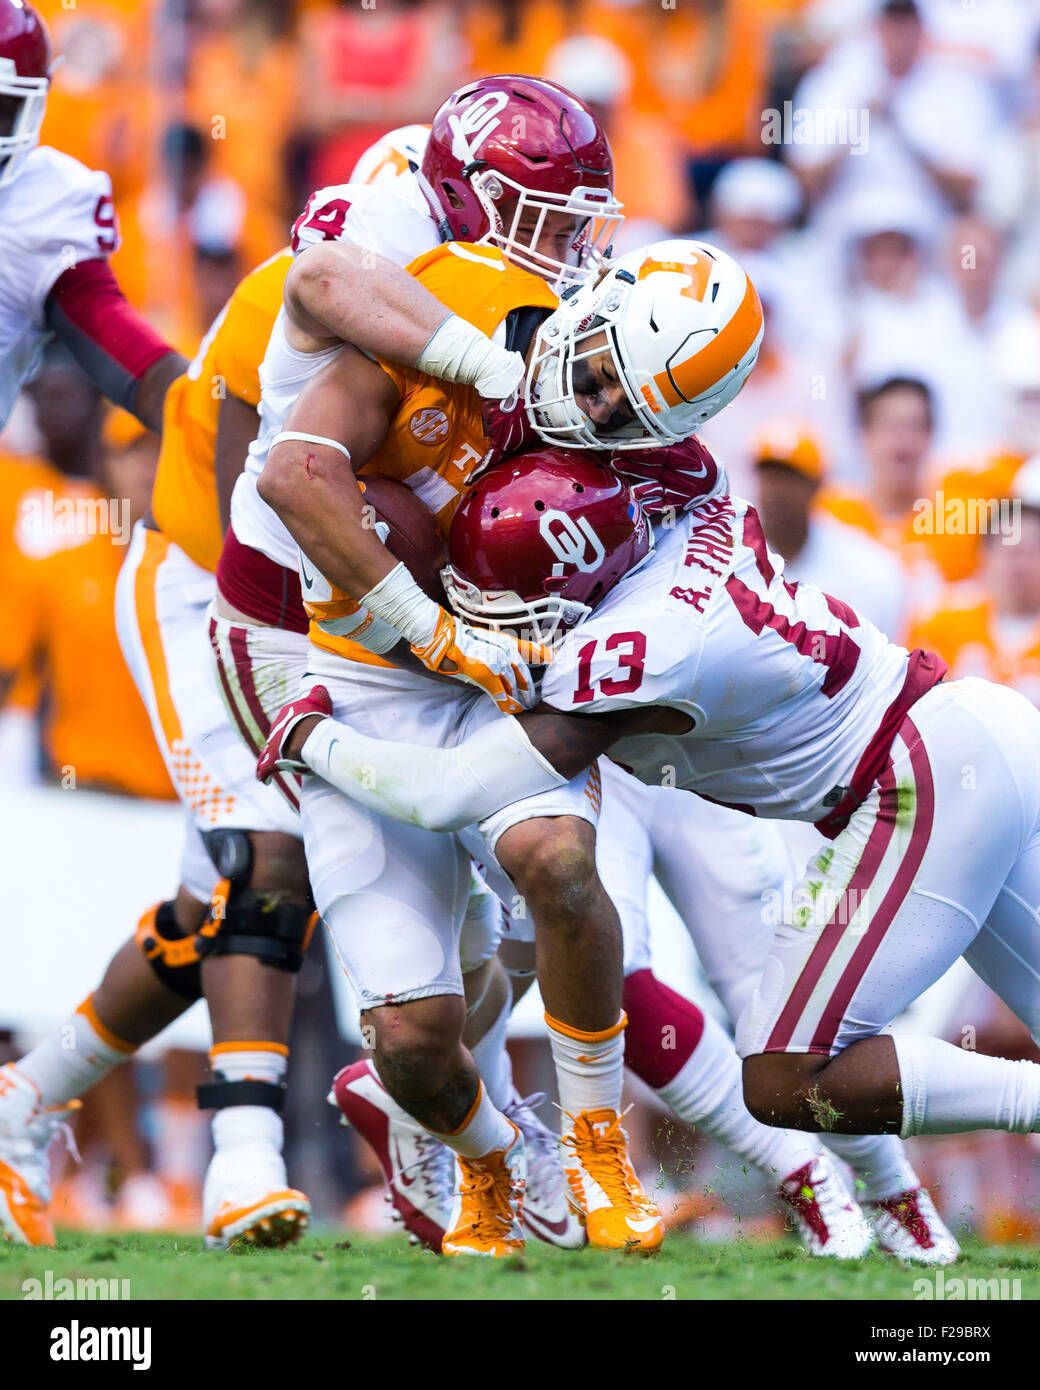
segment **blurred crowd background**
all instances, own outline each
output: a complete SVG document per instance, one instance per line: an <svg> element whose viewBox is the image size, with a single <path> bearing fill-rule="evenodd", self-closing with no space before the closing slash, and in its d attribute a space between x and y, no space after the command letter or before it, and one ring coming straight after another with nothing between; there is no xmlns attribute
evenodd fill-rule
<svg viewBox="0 0 1040 1390"><path fill-rule="evenodd" d="M843 595L899 641L938 649L957 674L983 674L1015 685L1040 704L1040 0L429 0L36 0L61 54L42 139L111 176L122 241L112 264L127 294L188 357L243 274L281 247L311 188L346 179L360 154L390 127L425 121L447 93L471 75L509 71L547 75L577 92L602 118L614 147L617 192L628 215L617 250L673 234L697 234L738 256L756 282L767 313L760 363L737 403L703 431L729 469L733 490L757 500L769 539L795 573ZM146 510L157 445L126 417L105 410L70 361L52 352L0 438L0 580L6 593L0 651L0 777L6 809L32 781L93 788L128 797L170 798L166 775L114 637L113 586L133 520ZM147 1144L126 1095L94 1110L100 1158L76 1176L90 1220L109 1208L111 1156L124 1179L172 1165L189 1199L206 1140L188 1099L196 1064L174 1057L152 1087L154 1145ZM991 1239L1037 1239L1032 1139L990 1135L921 1146L947 1216ZM691 1220L718 1216L717 1159L688 1136L661 1136L641 1111L644 1162L691 1170L680 1181ZM952 1008L947 1035L1008 1055L1037 1057L1023 1031L981 987ZM34 501L113 499L108 534L61 532ZM363 1158L341 1148L326 1184L329 1204L364 1186ZM337 1052L326 1031L308 1053L315 1068ZM750 1221L756 1205L739 1192L732 1200ZM532 1051L532 1079L545 1071Z"/></svg>

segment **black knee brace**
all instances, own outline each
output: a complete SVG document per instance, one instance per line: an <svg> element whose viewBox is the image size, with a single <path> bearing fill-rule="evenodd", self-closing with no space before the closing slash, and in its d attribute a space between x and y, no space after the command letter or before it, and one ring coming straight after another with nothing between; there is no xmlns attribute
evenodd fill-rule
<svg viewBox="0 0 1040 1390"><path fill-rule="evenodd" d="M252 846L246 831L218 830L203 834L207 849L221 877L213 898L209 915L198 935L200 956L240 955L251 956L279 969L295 973L299 971L317 919L312 903L302 904L279 900L277 894L257 893L250 886L253 863Z"/></svg>
<svg viewBox="0 0 1040 1390"><path fill-rule="evenodd" d="M136 942L162 984L180 996L194 1002L202 996L200 956L195 933L185 934L177 924L172 900L157 904L146 912L139 922L135 936Z"/></svg>

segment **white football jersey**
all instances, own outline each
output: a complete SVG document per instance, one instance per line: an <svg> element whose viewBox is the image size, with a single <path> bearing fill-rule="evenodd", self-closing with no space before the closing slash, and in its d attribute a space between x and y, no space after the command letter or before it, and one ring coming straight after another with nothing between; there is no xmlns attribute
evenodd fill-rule
<svg viewBox="0 0 1040 1390"><path fill-rule="evenodd" d="M341 351L339 345L318 353L302 353L291 347L286 336L284 307L276 319L260 371L261 393L259 434L249 448L245 470L237 481L232 495L231 520L237 539L286 568L296 570L298 559L297 545L275 512L260 498L256 484L275 436L282 430L287 414L307 382ZM312 195L293 229L293 254L326 240L345 241L373 251L402 267L441 242L433 218L399 196L394 187L348 184L323 189Z"/></svg>
<svg viewBox="0 0 1040 1390"><path fill-rule="evenodd" d="M44 320L44 304L59 276L80 262L109 257L119 244L110 178L47 146L33 149L12 182L0 188L0 420L3 427L21 386L36 366L49 335Z"/></svg>
<svg viewBox="0 0 1040 1390"><path fill-rule="evenodd" d="M645 564L625 577L589 617L569 633L544 676L541 699L561 711L595 714L644 706L669 706L691 716L694 726L682 735L648 734L626 738L613 747L610 755L647 783L677 786L767 818L819 821L842 799L856 768L907 678L909 656L848 606L808 584L785 581L782 558L767 550L757 512L746 500L724 496L706 502L673 529L658 528L656 549Z"/></svg>

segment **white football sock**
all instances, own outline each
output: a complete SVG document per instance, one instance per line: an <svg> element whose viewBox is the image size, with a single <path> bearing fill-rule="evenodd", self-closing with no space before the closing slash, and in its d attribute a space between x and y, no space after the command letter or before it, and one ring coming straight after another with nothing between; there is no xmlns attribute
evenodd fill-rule
<svg viewBox="0 0 1040 1390"><path fill-rule="evenodd" d="M512 1091L512 1065L506 1045L506 1037L513 999L508 995L499 1014L483 1036L469 1049L491 1101L496 1108L503 1109L510 1100Z"/></svg>
<svg viewBox="0 0 1040 1390"><path fill-rule="evenodd" d="M1040 1129L1040 1064L985 1056L934 1038L893 1035L898 1061L903 1098L902 1138L923 1134L953 1133L981 1129L996 1129L1025 1134Z"/></svg>
<svg viewBox="0 0 1040 1390"><path fill-rule="evenodd" d="M614 1027L597 1032L582 1032L556 1020L546 1013L551 1048L557 1076L561 1108L564 1116L564 1133L572 1127L567 1116L575 1117L584 1111L609 1110L620 1113L624 1065L624 1031L627 1020L624 1012Z"/></svg>
<svg viewBox="0 0 1040 1390"><path fill-rule="evenodd" d="M856 1195L860 1200L880 1201L895 1197L920 1186L920 1180L909 1160L902 1142L896 1135L848 1135L826 1134L820 1136L825 1146L852 1168L858 1181Z"/></svg>
<svg viewBox="0 0 1040 1390"><path fill-rule="evenodd" d="M694 1125L729 1148L735 1154L765 1171L778 1182L814 1159L820 1151L816 1136L766 1126L754 1119L744 1104L740 1061L728 1036L715 1020L705 1015L702 1035L695 1050L672 1081L658 1089L657 1093L681 1120Z"/></svg>
<svg viewBox="0 0 1040 1390"><path fill-rule="evenodd" d="M258 1044L221 1043L210 1049L210 1065L215 1079L231 1082L254 1080L278 1084L285 1075L288 1061L288 1048L281 1044ZM248 1142L275 1144L280 1153L283 1141L282 1118L270 1107L263 1105L228 1106L214 1115L212 1126L214 1145L217 1151Z"/></svg>
<svg viewBox="0 0 1040 1390"><path fill-rule="evenodd" d="M80 1096L113 1070L132 1056L137 1047L118 1038L100 1022L89 996L72 1016L17 1062L17 1070L39 1090L42 1104L48 1107L61 1105Z"/></svg>
<svg viewBox="0 0 1040 1390"><path fill-rule="evenodd" d="M477 1097L468 1115L460 1128L449 1134L435 1132L437 1138L463 1158L468 1159L480 1158L495 1150L504 1150L511 1145L516 1135L516 1129L503 1114L493 1105L484 1085L480 1083Z"/></svg>

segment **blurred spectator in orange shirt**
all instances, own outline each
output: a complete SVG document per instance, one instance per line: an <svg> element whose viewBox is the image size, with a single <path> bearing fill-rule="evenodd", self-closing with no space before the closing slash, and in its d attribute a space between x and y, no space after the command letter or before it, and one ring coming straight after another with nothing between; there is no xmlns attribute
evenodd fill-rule
<svg viewBox="0 0 1040 1390"><path fill-rule="evenodd" d="M354 0L346 0L334 8L306 15L302 25L300 117L301 132L314 142L307 176L311 188L345 181L363 152L391 128L415 122L425 122L462 78L464 53L452 6L439 0L421 4L411 0L380 0L376 8L359 8Z"/></svg>
<svg viewBox="0 0 1040 1390"><path fill-rule="evenodd" d="M468 0L464 7L463 31L468 51L470 71L476 75L514 73L544 76L549 52L565 39L578 32L599 33L594 19L585 13L591 7L576 0Z"/></svg>
<svg viewBox="0 0 1040 1390"><path fill-rule="evenodd" d="M137 0L94 0L80 8L61 0L33 0L49 27L55 53L61 57L49 92L41 141L81 161L88 167L109 173L116 201L138 191L148 176L153 143L148 115L152 102L147 80L152 6Z"/></svg>
<svg viewBox="0 0 1040 1390"><path fill-rule="evenodd" d="M128 298L146 312L155 326L190 357L213 316L214 303L218 310L247 268L266 259L272 242L278 250L277 230L260 210L248 209L244 191L231 179L210 173L212 143L194 126L174 123L166 130L161 148L165 180L146 189L139 197L118 208L122 244L111 262Z"/></svg>
<svg viewBox="0 0 1040 1390"><path fill-rule="evenodd" d="M208 166L213 176L232 180L243 190L251 217L261 224L250 230L249 267L260 262L286 242L294 202L287 184L287 150L298 119L301 96L292 0L191 0L184 115L206 137L209 150Z"/></svg>
<svg viewBox="0 0 1040 1390"><path fill-rule="evenodd" d="M145 710L122 657L115 631L115 582L134 520L147 510L159 441L134 422L122 436L101 441L102 400L67 355L52 351L29 388L43 445L44 461L54 472L20 498L0 642L0 671L17 672L32 664L44 686L43 748L52 772L68 787L92 787L145 797L172 798L172 792Z"/></svg>
<svg viewBox="0 0 1040 1390"><path fill-rule="evenodd" d="M614 190L624 206L625 222L614 241L615 254L676 233L692 225L694 211L684 173L682 148L668 122L632 109L629 102L632 82L631 65L626 55L614 42L588 33L568 38L551 50L546 60L543 76L567 88L587 104L600 121L610 141L614 162Z"/></svg>
<svg viewBox="0 0 1040 1390"><path fill-rule="evenodd" d="M1011 483L1010 492L1017 505L1018 526L1001 535L997 530L987 534L982 545L982 565L977 579L947 590L936 609L922 618L911 635L914 644L935 649L947 660L955 677L979 676L1013 686L1040 707L1040 454L1022 466Z"/></svg>
<svg viewBox="0 0 1040 1390"><path fill-rule="evenodd" d="M729 157L761 150L761 119L767 75L767 31L759 12L744 0L686 0L672 8L649 0L599 0L586 8L587 27L612 39L632 57L634 71L633 106L669 122L690 155L689 171L698 202L704 206L715 175Z"/></svg>

